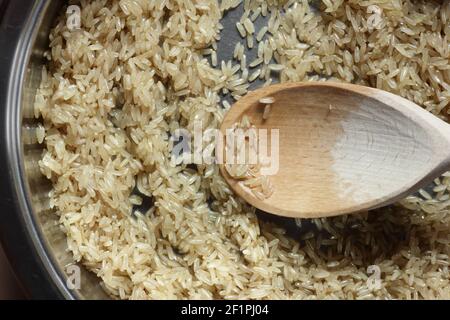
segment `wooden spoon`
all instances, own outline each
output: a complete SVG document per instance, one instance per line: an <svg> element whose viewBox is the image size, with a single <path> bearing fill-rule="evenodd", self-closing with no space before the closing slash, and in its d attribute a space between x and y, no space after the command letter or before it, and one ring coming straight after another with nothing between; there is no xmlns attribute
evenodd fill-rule
<svg viewBox="0 0 450 320"><path fill-rule="evenodd" d="M273 188L273 194L262 199L255 196L251 190L240 181L231 177L223 164L219 165L222 175L235 192L253 206L269 213L289 217L312 218L333 216L377 208L397 201L425 186L441 174L450 169L450 125L441 120L412 102L393 94L381 90L356 85L325 82L309 82L272 85L249 93L233 105L226 115L220 129L223 135L246 115L258 129L267 129L269 133L274 129L279 129L279 171L268 178ZM259 100L271 97L274 99L268 119L263 120L264 106Z"/></svg>

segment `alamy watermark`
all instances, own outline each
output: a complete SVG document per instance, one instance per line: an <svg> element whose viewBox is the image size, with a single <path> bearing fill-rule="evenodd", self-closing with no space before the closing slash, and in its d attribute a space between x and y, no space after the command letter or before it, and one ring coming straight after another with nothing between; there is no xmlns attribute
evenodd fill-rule
<svg viewBox="0 0 450 320"><path fill-rule="evenodd" d="M378 30L382 28L383 26L383 16L382 18L383 10L379 6L375 5L369 5L367 8L367 14L371 14L367 20L367 26L369 31L371 32L376 29Z"/></svg>
<svg viewBox="0 0 450 320"><path fill-rule="evenodd" d="M79 266L77 265L68 265L65 269L67 276L66 285L69 290L79 290L81 287L81 271Z"/></svg>
<svg viewBox="0 0 450 320"><path fill-rule="evenodd" d="M171 156L171 164L175 166L182 163L187 164L223 164L227 165L242 164L254 165L259 164L261 167L261 174L266 176L275 175L279 169L279 129L258 129L253 127L248 129L236 128L227 129L224 135L220 130L211 128L203 130L203 126L201 121L194 121L193 132L186 129L179 129L175 130L171 138L173 145Z"/></svg>
<svg viewBox="0 0 450 320"><path fill-rule="evenodd" d="M380 290L381 288L381 270L379 266L375 265L371 265L367 267L367 274L371 274L370 275L366 282L368 289L373 290Z"/></svg>
<svg viewBox="0 0 450 320"><path fill-rule="evenodd" d="M66 23L67 28L71 31L77 30L81 28L81 10L79 6L75 5L69 5L66 11L67 18Z"/></svg>

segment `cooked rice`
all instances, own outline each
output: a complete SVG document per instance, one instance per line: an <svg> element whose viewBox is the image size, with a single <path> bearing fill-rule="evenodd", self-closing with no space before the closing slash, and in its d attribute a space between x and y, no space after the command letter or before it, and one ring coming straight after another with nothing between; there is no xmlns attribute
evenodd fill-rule
<svg viewBox="0 0 450 320"><path fill-rule="evenodd" d="M70 33L62 16L50 36L49 64L36 97L36 117L42 117L45 130L36 130L37 140L44 139L46 150L40 162L41 172L52 181L51 203L59 216L75 261L81 262L101 279L105 289L114 297L126 299L202 298L211 299L315 299L319 298L362 299L384 298L409 299L450 298L449 264L450 244L450 172L435 180L435 190L408 197L398 205L369 212L326 219L296 221L300 227L294 239L282 225L270 223L260 218L255 209L236 197L221 177L216 165L170 165L169 135L180 127L193 131L194 121L201 119L206 128L218 128L224 115L219 94L229 92L236 100L248 91L248 82L237 82L244 68L235 69L231 61L213 68L200 52L215 47L221 30L220 20L224 12L239 5L242 0L188 0L184 1L132 0L82 1L82 30ZM254 15L269 16L263 60L260 56L254 66L264 64L265 85L271 83L273 65L281 65L274 81L342 81L380 88L405 97L449 122L450 80L449 58L450 6L448 1L375 0L315 1L319 10L312 10L307 1L245 0L245 19ZM132 195L135 188L155 204L146 213L133 212L133 204L140 200ZM377 265L381 271L381 287L369 287L367 267ZM378 5L382 21L373 28L367 21L374 13L368 13L368 5ZM244 26L236 24L242 38L247 36Z"/></svg>

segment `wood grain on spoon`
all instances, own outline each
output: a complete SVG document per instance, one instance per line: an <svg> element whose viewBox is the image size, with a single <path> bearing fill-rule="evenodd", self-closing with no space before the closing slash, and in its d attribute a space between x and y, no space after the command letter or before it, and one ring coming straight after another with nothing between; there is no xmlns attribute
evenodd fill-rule
<svg viewBox="0 0 450 320"><path fill-rule="evenodd" d="M308 82L302 83L278 84L251 92L234 104L225 117L220 130L223 134L246 114L258 129L279 129L279 169L277 173L269 177L274 190L271 196L263 200L258 199L241 183L231 177L221 164L221 173L234 191L252 205L267 212L283 216L308 218L332 216L371 209L392 203L422 187L450 168L450 126L410 101L381 90L349 84ZM263 120L264 107L258 100L272 96L275 100L267 120Z"/></svg>

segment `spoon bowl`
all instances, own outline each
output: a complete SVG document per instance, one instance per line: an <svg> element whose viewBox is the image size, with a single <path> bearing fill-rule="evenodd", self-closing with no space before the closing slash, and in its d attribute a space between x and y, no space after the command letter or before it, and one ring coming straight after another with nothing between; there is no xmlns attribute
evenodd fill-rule
<svg viewBox="0 0 450 320"><path fill-rule="evenodd" d="M450 168L450 125L410 101L396 95L380 90L356 85L326 82L308 82L271 85L251 92L234 104L226 115L220 129L223 135L246 115L257 129L266 129L269 134L278 130L278 171L268 176L274 193L263 199L256 197L242 182L231 177L223 164L219 165L222 175L234 191L252 205L266 212L287 217L312 218L332 216L372 209L393 203L424 186ZM264 108L259 100L273 98L269 116L263 120Z"/></svg>

